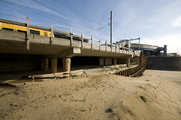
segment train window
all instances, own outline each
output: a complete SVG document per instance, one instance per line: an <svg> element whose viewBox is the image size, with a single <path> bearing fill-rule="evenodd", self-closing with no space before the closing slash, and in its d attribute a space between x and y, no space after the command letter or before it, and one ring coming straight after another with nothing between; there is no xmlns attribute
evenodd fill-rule
<svg viewBox="0 0 181 120"><path fill-rule="evenodd" d="M40 35L40 31L30 30L30 34L35 34Z"/></svg>
<svg viewBox="0 0 181 120"><path fill-rule="evenodd" d="M5 28L1 28L4 30L15 31L13 29Z"/></svg>
<svg viewBox="0 0 181 120"><path fill-rule="evenodd" d="M26 31L18 30L16 31L19 32L26 33Z"/></svg>
<svg viewBox="0 0 181 120"><path fill-rule="evenodd" d="M44 36L47 36L47 32L44 32Z"/></svg>

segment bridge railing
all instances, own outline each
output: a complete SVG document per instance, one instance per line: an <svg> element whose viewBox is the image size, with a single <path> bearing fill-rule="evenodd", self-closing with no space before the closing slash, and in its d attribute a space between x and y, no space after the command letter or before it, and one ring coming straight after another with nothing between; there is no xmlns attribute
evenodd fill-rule
<svg viewBox="0 0 181 120"><path fill-rule="evenodd" d="M27 17L27 23L16 22L14 21L2 19L0 19L0 22L5 23L16 25L27 27L27 36L26 41L27 45L27 49L29 49L29 37L28 39L30 32L30 28L38 29L51 32L51 43L53 43L53 39L54 35L53 37L54 32L62 33L65 34L70 35L70 47L73 47L73 36L76 36L81 38L81 48L84 48L84 39L87 39L91 41L91 49L95 49L93 47L93 41L95 41L99 43L99 50L101 50L101 46L104 46L105 47L105 51L108 51L108 46L111 50L111 52L121 53L121 51L124 51L124 53L131 54L133 54L133 50L129 48L128 48L115 44L108 43L107 40L103 41L102 42L100 38L99 40L93 38L93 36L89 37L83 36L83 33L80 35L72 32L72 28L71 31L71 32L60 31L60 30L53 29L53 24L51 24L51 28L47 28L39 26L31 25L29 23L29 17ZM101 44L102 43L104 44Z"/></svg>

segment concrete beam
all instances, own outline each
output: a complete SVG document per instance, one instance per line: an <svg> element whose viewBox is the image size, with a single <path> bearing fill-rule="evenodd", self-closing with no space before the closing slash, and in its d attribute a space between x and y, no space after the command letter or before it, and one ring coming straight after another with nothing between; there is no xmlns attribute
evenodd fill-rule
<svg viewBox="0 0 181 120"><path fill-rule="evenodd" d="M77 54L81 54L81 49L79 48L72 48L70 49L65 51L59 54L55 55L49 55L44 57L54 58L52 57L62 58L67 57L65 58L70 58L76 56Z"/></svg>

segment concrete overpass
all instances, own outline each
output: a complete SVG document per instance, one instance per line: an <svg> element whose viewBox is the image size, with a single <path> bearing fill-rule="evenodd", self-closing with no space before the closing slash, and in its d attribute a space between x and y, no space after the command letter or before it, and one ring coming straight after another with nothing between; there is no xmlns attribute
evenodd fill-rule
<svg viewBox="0 0 181 120"><path fill-rule="evenodd" d="M127 63L129 67L130 62L130 58L137 57L139 57L139 55L134 55L133 51L121 50L119 45L111 48L107 46L101 46L101 43L107 44L111 44L109 43L91 38L86 37L82 35L75 34L70 32L69 34L71 35L71 39L59 38L43 36L32 34L30 34L19 32L4 30L0 30L0 53L13 54L22 54L41 55L43 58L43 66L44 70L46 70L48 66L48 61L50 57L51 59L51 69L53 73L57 71L57 58L62 58L63 60L63 68L64 72L70 71L71 67L71 58L77 56L87 56L98 57L100 58L99 63L100 61L100 65L107 65L108 59L106 58L111 58L115 59L113 60L115 65L117 64L117 59L127 59ZM78 41L73 39L73 35L79 36L82 37L82 41ZM83 42L83 38L89 39L92 43L87 43ZM8 21L8 23L19 24L21 23L19 23L11 21ZM44 28L44 29L52 31L57 31L59 30L47 29L49 28ZM93 44L93 41L97 41L100 45ZM34 26L32 24L32 27L41 28L42 30L42 27ZM30 26L24 23L27 27L31 27ZM2 22L2 18L0 21Z"/></svg>

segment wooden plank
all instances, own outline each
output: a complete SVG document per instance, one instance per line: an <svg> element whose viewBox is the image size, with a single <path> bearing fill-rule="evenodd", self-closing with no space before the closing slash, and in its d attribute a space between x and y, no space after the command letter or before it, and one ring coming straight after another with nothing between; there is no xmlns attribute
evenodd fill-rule
<svg viewBox="0 0 181 120"><path fill-rule="evenodd" d="M52 73L50 74L46 74L36 75L32 75L28 76L28 78L32 78L33 76L36 77L51 77L55 75ZM56 76L61 75L63 75L63 73L69 73L67 72L58 72L60 73L55 73Z"/></svg>
<svg viewBox="0 0 181 120"><path fill-rule="evenodd" d="M32 82L34 82L34 76L32 76Z"/></svg>
<svg viewBox="0 0 181 120"><path fill-rule="evenodd" d="M78 72L83 72L83 70L74 70L76 71L71 71L71 73Z"/></svg>
<svg viewBox="0 0 181 120"><path fill-rule="evenodd" d="M86 76L87 77L88 77L87 72L86 74L85 70L83 70Z"/></svg>
<svg viewBox="0 0 181 120"><path fill-rule="evenodd" d="M74 76L83 74L83 72L80 72L76 73L71 73L71 76Z"/></svg>

